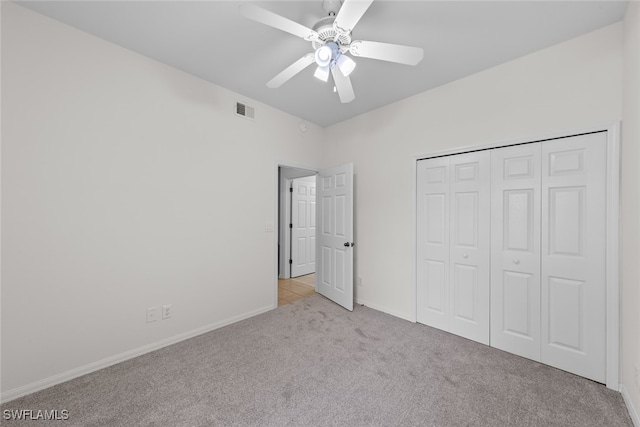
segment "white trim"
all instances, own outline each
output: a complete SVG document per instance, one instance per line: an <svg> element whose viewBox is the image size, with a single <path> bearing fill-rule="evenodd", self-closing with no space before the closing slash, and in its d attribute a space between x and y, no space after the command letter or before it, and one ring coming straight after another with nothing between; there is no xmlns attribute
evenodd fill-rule
<svg viewBox="0 0 640 427"><path fill-rule="evenodd" d="M413 260L413 291L414 305L413 312L417 314L417 242L416 231L417 217L416 213L417 201L416 173L418 160L481 150L567 137L588 133L607 131L607 175L606 228L607 232L606 249L607 304L606 311L607 345L606 352L606 386L611 389L618 390L619 378L619 321L620 317L619 298L619 220L620 210L619 199L620 153L620 122L611 124L594 126L564 131L557 131L538 137L528 137L516 139L446 150L413 156L412 176L413 180L412 204L414 253Z"/></svg>
<svg viewBox="0 0 640 427"><path fill-rule="evenodd" d="M403 313L392 311L380 306L368 302L359 298L354 299L355 304L364 306L372 309L378 311L391 315L410 322L415 323L415 321L411 319L411 314Z"/></svg>
<svg viewBox="0 0 640 427"><path fill-rule="evenodd" d="M414 155L412 160L417 161L423 159L448 155L458 154L487 149L491 149L520 144L532 143L546 140L555 139L595 132L609 131L618 125L619 128L619 123L613 124L601 125L563 131L556 131L536 137L528 137L505 140L489 143L485 143L477 145L466 146L454 149L441 150L436 152L426 153L419 155Z"/></svg>
<svg viewBox="0 0 640 427"><path fill-rule="evenodd" d="M626 389L623 384L620 384L620 392L623 398L624 402L627 407L630 416L635 427L640 427L640 418L638 412L634 406L628 393Z"/></svg>
<svg viewBox="0 0 640 427"><path fill-rule="evenodd" d="M287 262L290 256L290 230L286 225L291 222L290 213L291 194L288 190L292 184L292 180L282 175L282 172L280 175L279 188L278 192L280 196L279 219L278 223L280 227L279 235L279 242L282 244L279 246L279 278L286 279L290 279L290 268ZM280 216L283 211L284 215Z"/></svg>
<svg viewBox="0 0 640 427"><path fill-rule="evenodd" d="M607 128L607 149L606 226L606 314L606 384L609 389L619 390L619 332L620 324L619 316L620 310L619 287L619 238L620 230L619 226L620 206L620 124L616 123Z"/></svg>
<svg viewBox="0 0 640 427"><path fill-rule="evenodd" d="M275 307L271 306L264 307L202 327L183 333L128 351L57 374L5 392L0 396L0 402L5 403L18 398L47 388L125 361L177 343L231 324L272 310Z"/></svg>
<svg viewBox="0 0 640 427"><path fill-rule="evenodd" d="M410 321L417 323L417 270L418 266L417 255L418 251L417 242L417 166L418 158L414 158L412 161L411 187L412 195L412 224L413 230L411 238L412 242L412 247L414 252L412 270L412 295L414 295L415 300L415 304L413 304Z"/></svg>

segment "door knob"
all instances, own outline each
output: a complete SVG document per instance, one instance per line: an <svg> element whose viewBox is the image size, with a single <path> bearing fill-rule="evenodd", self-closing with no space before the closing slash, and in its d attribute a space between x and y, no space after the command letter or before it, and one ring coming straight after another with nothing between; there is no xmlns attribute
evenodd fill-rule
<svg viewBox="0 0 640 427"><path fill-rule="evenodd" d="M345 242L344 245L346 247L352 247L356 244L354 242L348 243L350 242Z"/></svg>
<svg viewBox="0 0 640 427"><path fill-rule="evenodd" d="M519 264L520 263L519 259L514 259L513 262L515 264Z"/></svg>
<svg viewBox="0 0 640 427"><path fill-rule="evenodd" d="M348 242L344 243L345 248L346 247L349 247L350 246L349 242Z"/></svg>
<svg viewBox="0 0 640 427"><path fill-rule="evenodd" d="M468 254L466 253L465 253L463 254L463 258L466 258L464 259L468 258Z"/></svg>

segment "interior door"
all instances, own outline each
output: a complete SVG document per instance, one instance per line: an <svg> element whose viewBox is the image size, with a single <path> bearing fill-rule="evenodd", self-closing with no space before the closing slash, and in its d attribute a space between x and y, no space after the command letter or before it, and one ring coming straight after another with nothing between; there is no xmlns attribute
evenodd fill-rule
<svg viewBox="0 0 640 427"><path fill-rule="evenodd" d="M540 362L540 189L541 184L540 169L540 142L518 146L495 149L491 152L492 175L491 180L492 198L491 249L492 264L491 273L491 346Z"/></svg>
<svg viewBox="0 0 640 427"><path fill-rule="evenodd" d="M315 177L309 177L305 178L297 178L292 181L292 199L291 232L291 277L296 277L313 273L315 272L315 261L316 211L315 207L316 189Z"/></svg>
<svg viewBox="0 0 640 427"><path fill-rule="evenodd" d="M542 337L541 358L542 362L600 382L605 382L606 332L606 274L605 257L606 235L606 133L602 132L561 139L542 143Z"/></svg>
<svg viewBox="0 0 640 427"><path fill-rule="evenodd" d="M449 331L450 305L449 280L449 257L450 253L449 240L449 219L450 199L449 176L449 156L418 161L417 169L417 273L417 321L426 325Z"/></svg>
<svg viewBox="0 0 640 427"><path fill-rule="evenodd" d="M318 222L318 228L316 236L317 245L316 250L317 255L316 270L316 288L317 292L349 310L353 311L353 253L354 249L353 232L353 163L320 171L316 177L316 214Z"/></svg>
<svg viewBox="0 0 640 427"><path fill-rule="evenodd" d="M418 306L417 321L489 345L489 290L490 250L489 246L490 198L490 155L488 151L478 152L423 160L418 163L417 177L418 201L417 211L418 255L417 288Z"/></svg>
<svg viewBox="0 0 640 427"><path fill-rule="evenodd" d="M450 280L451 332L466 338L489 345L490 259L490 154L487 150L471 153L451 156L450 161L450 200Z"/></svg>

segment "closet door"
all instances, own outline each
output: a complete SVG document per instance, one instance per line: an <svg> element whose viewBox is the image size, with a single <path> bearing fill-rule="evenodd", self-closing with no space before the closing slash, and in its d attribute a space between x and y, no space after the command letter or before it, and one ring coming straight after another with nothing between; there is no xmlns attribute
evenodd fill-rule
<svg viewBox="0 0 640 427"><path fill-rule="evenodd" d="M606 226L605 208L606 174L606 142L607 134L603 132L561 139L542 143L542 349L542 362L600 382L605 382L606 312L605 252Z"/></svg>
<svg viewBox="0 0 640 427"><path fill-rule="evenodd" d="M418 257L417 274L418 322L444 330L485 344L489 344L489 271L490 155L488 151L423 160L418 163L417 177L418 203L417 209Z"/></svg>
<svg viewBox="0 0 640 427"><path fill-rule="evenodd" d="M450 196L449 181L449 156L431 159L422 160L417 163L417 298L417 322L448 331L450 326L449 281L449 213Z"/></svg>
<svg viewBox="0 0 640 427"><path fill-rule="evenodd" d="M489 345L490 231L490 151L480 151L450 157L450 258L450 331L463 337Z"/></svg>
<svg viewBox="0 0 640 427"><path fill-rule="evenodd" d="M540 195L541 186L540 165L540 143L529 144L492 150L491 157L492 176L491 180L492 192L491 254L491 346L538 361L540 360Z"/></svg>

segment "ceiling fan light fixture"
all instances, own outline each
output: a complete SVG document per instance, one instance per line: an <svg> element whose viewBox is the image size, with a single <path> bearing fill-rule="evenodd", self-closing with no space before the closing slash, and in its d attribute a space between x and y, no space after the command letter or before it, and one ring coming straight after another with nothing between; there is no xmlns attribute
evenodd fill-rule
<svg viewBox="0 0 640 427"><path fill-rule="evenodd" d="M278 87L315 62L317 66L313 76L327 83L331 73L334 85L334 90L338 92L341 103L348 103L356 99L350 77L357 63L351 58L346 56L347 51L354 57L362 57L409 65L416 65L422 61L424 54L424 48L371 41L352 40L352 31L374 0L323 0L323 7L329 16L320 19L310 28L261 7L247 4L240 5L240 11L247 18L291 34L311 43L313 50L286 68L266 84L271 88Z"/></svg>
<svg viewBox="0 0 640 427"><path fill-rule="evenodd" d="M321 67L323 66L318 66L315 72L314 73L314 77L315 77L325 82L328 82L330 70L330 66Z"/></svg>
<svg viewBox="0 0 640 427"><path fill-rule="evenodd" d="M324 45L316 50L315 55L315 61L319 67L328 67L332 60L333 53L331 47L327 45Z"/></svg>
<svg viewBox="0 0 640 427"><path fill-rule="evenodd" d="M349 76L352 73L356 66L356 63L352 59L345 55L341 54L336 61L340 71L345 77Z"/></svg>

